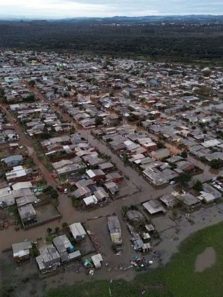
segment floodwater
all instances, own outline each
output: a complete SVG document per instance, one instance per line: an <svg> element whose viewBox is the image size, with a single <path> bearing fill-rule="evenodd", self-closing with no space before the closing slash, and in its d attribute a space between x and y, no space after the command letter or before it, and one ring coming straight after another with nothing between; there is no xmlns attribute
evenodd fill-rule
<svg viewBox="0 0 223 297"><path fill-rule="evenodd" d="M202 272L209 268L210 268L215 265L216 261L216 253L213 247L207 247L202 253L197 256L195 263L195 272Z"/></svg>

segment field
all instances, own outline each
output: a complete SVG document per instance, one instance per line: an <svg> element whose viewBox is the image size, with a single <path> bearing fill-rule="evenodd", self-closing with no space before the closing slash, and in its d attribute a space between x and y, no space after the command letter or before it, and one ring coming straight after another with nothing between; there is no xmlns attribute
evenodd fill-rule
<svg viewBox="0 0 223 297"><path fill-rule="evenodd" d="M87 296L94 297L105 297L109 296L116 297L124 296L133 297L139 296L152 297L223 297L223 241L222 237L223 229L223 223L222 223L203 230L195 234L185 241L181 246L178 254L175 255L170 263L166 267L143 274L138 275L134 281L128 283L124 281L92 281L87 283L83 283L70 287L64 287L60 289L50 291L44 296L51 297L83 297ZM211 247L215 250L216 256L216 263L211 267L201 272L195 272L195 264L197 256L204 252L207 247Z"/></svg>

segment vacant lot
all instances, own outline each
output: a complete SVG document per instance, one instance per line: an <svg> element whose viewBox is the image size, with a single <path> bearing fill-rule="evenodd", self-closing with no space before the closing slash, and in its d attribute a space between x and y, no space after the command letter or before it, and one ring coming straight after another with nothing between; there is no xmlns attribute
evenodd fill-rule
<svg viewBox="0 0 223 297"><path fill-rule="evenodd" d="M133 297L142 295L148 297L204 297L222 297L223 293L223 244L222 235L223 223L212 226L195 234L185 241L182 245L179 252L166 267L143 274L141 274L133 281L128 283L124 281L103 281L84 283L77 285L48 292L45 296L50 297L68 297L72 296L79 297L89 296L91 297L124 296ZM216 261L211 267L206 269L202 272L194 272L194 264L197 258L206 248L211 246L216 251Z"/></svg>

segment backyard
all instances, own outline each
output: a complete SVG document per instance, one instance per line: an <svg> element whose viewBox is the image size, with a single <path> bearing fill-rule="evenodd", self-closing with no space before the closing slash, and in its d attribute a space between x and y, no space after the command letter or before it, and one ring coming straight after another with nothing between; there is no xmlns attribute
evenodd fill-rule
<svg viewBox="0 0 223 297"><path fill-rule="evenodd" d="M223 231L223 223L221 223L198 232L186 240L181 246L178 254L176 254L168 265L162 268L151 271L147 273L140 273L135 280L130 282L122 281L93 281L86 283L82 283L69 287L63 287L59 289L48 291L45 296L50 297L83 297L87 296L94 297L103 297L107 296L118 297L123 296L134 297L138 296L163 297L222 297L223 293L223 241L222 237ZM207 248L212 250L212 254L205 252ZM203 265L203 267L197 267L197 265Z"/></svg>

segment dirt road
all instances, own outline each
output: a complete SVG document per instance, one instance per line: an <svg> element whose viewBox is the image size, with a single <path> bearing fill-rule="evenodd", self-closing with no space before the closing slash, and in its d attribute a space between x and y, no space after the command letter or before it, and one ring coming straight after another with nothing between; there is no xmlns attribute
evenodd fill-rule
<svg viewBox="0 0 223 297"><path fill-rule="evenodd" d="M33 148L33 143L31 137L25 134L21 126L11 112L9 112L6 105L2 104L0 104L0 108L4 111L7 117L8 122L11 123L19 137L19 143L27 148L28 153L39 170L43 177L47 182L50 186L56 187L57 185L56 181L54 179L49 171L44 165L42 161L38 158L38 156Z"/></svg>

